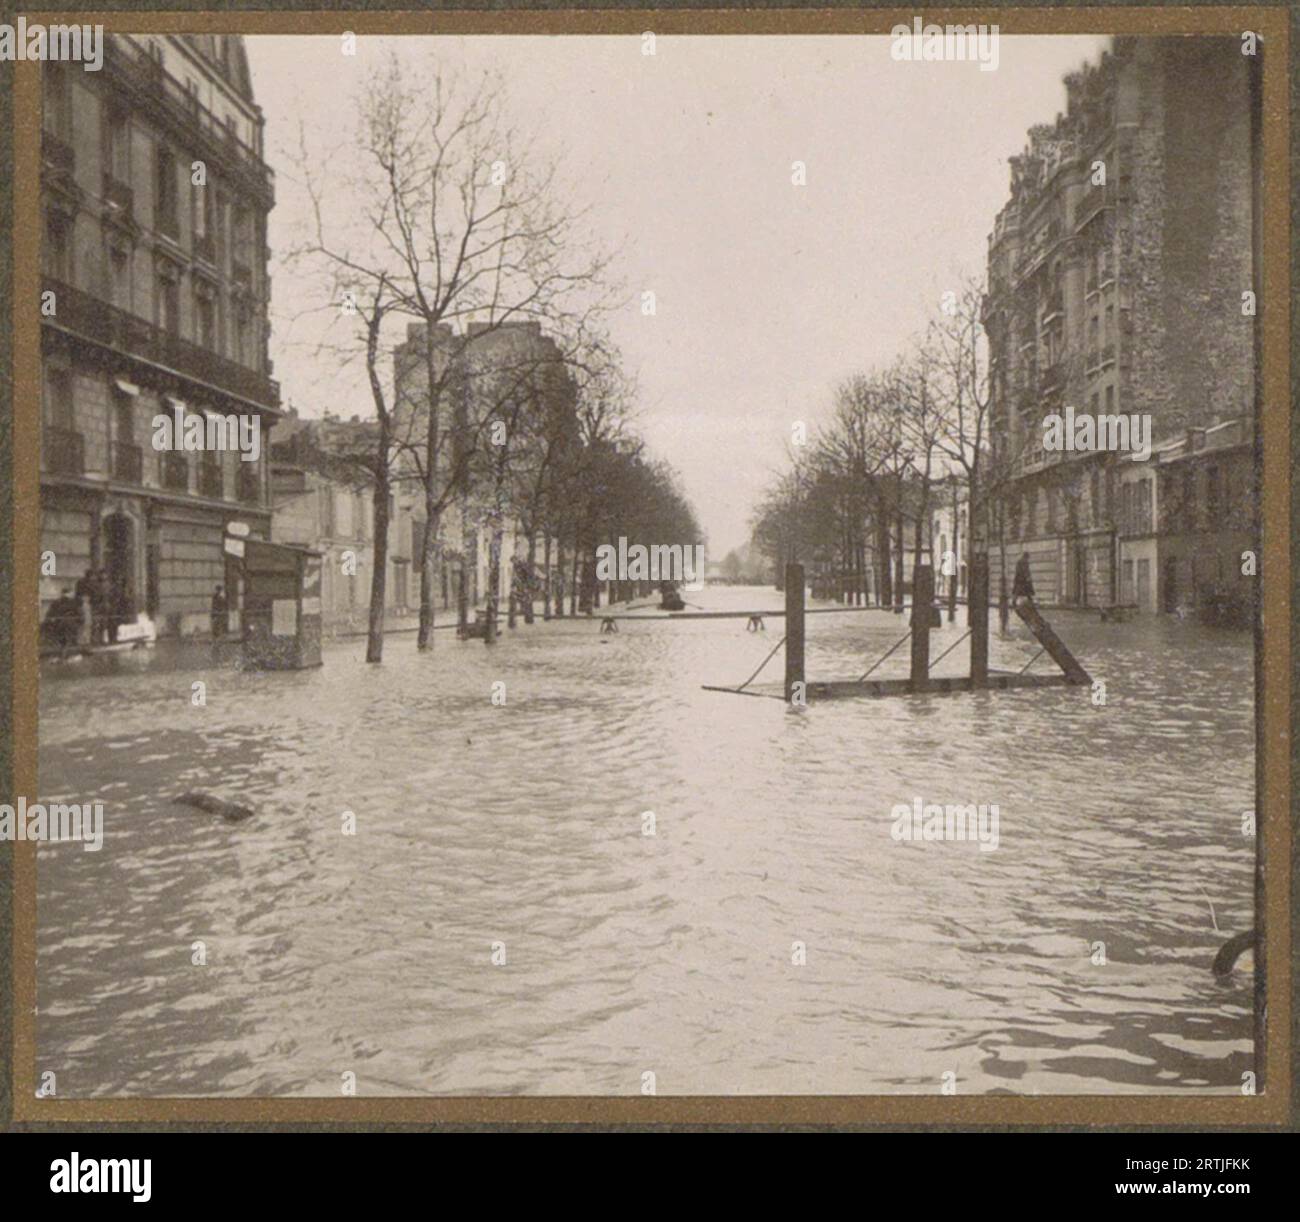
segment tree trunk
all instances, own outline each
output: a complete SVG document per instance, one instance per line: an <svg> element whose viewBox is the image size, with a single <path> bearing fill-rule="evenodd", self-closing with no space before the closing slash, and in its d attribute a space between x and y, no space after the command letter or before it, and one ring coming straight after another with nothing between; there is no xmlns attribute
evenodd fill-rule
<svg viewBox="0 0 1300 1222"><path fill-rule="evenodd" d="M435 619L434 593L435 585L435 573L438 568L437 541L439 526L439 516L435 508L433 516L429 516L431 499L426 488L426 521L420 561L420 575L419 626L417 636L417 649L424 650L431 645Z"/></svg>
<svg viewBox="0 0 1300 1222"><path fill-rule="evenodd" d="M543 615L544 621L550 621L552 617L552 602L553 586L552 563L552 536L549 525L545 527L544 550L543 607Z"/></svg>
<svg viewBox="0 0 1300 1222"><path fill-rule="evenodd" d="M486 628L484 636L485 643L491 644L497 637L497 620L499 609L499 594L501 571L501 556L503 531L499 523L493 522L489 545L488 586L486 593Z"/></svg>
<svg viewBox="0 0 1300 1222"><path fill-rule="evenodd" d="M892 553L888 518L882 506L877 526L879 561L878 605L882 608L891 606L893 602L893 582Z"/></svg>
<svg viewBox="0 0 1300 1222"><path fill-rule="evenodd" d="M578 531L575 526L571 574L570 603L569 615L574 618L578 613L580 564L581 551Z"/></svg>
<svg viewBox="0 0 1300 1222"><path fill-rule="evenodd" d="M528 551L527 555L528 575L528 581L523 590L523 598L524 602L523 611L525 625L533 625L535 617L533 598L533 582L536 569L536 536L534 531L530 530L528 536ZM549 546L547 550L547 565L549 569Z"/></svg>
<svg viewBox="0 0 1300 1222"><path fill-rule="evenodd" d="M901 615L904 608L905 564L904 521L901 505L901 487L900 490L900 503L895 522L895 530L894 561L895 565L894 588L894 612Z"/></svg>
<svg viewBox="0 0 1300 1222"><path fill-rule="evenodd" d="M461 497L462 553L461 572L457 593L458 630L463 637L469 621L469 569L471 564L477 565L477 549L474 545L474 539L468 519L468 509L467 498Z"/></svg>
<svg viewBox="0 0 1300 1222"><path fill-rule="evenodd" d="M389 497L390 475L386 458L388 451L387 429L381 420L378 454L384 456L376 464L376 478L373 489L374 533L373 561L366 660L369 664L382 662L385 613L389 514Z"/></svg>

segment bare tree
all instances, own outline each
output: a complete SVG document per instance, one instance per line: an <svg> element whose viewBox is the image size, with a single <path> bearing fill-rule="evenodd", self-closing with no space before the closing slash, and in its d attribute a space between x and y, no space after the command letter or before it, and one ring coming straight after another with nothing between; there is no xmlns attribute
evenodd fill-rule
<svg viewBox="0 0 1300 1222"><path fill-rule="evenodd" d="M462 506L462 530L468 530L470 474L497 405L473 400L473 392L499 383L477 380L467 371L471 347L482 354L489 335L523 321L562 328L574 318L609 305L602 285L609 258L589 249L578 228L582 213L564 205L558 167L535 154L536 143L508 122L502 83L489 73L468 84L431 55L415 69L394 53L370 78L359 98L357 127L352 139L326 159L303 148L297 163L313 203L313 229L290 257L314 260L329 269L346 305L378 301L383 286L384 315L408 323L408 358L397 372L397 397L403 408L401 452L424 493L425 530L421 557L419 648L432 643L434 577L442 514L455 502ZM376 567L386 566L376 525ZM371 617L382 624L382 605Z"/></svg>

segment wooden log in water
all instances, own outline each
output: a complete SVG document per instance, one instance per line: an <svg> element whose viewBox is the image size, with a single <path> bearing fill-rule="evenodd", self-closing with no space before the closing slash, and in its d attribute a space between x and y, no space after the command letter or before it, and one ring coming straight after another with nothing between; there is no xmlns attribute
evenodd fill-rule
<svg viewBox="0 0 1300 1222"><path fill-rule="evenodd" d="M207 813L220 815L229 822L241 822L253 816L254 810L250 807L224 800L206 792L196 791L189 791L178 796L176 801L181 804L190 806L202 810Z"/></svg>

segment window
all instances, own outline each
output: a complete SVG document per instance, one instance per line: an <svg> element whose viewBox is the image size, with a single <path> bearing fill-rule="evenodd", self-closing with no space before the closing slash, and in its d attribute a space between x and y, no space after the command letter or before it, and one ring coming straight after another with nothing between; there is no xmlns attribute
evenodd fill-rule
<svg viewBox="0 0 1300 1222"><path fill-rule="evenodd" d="M240 364L247 364L249 359L251 322L250 311L247 301L242 300L236 304L236 316L234 322L234 357Z"/></svg>
<svg viewBox="0 0 1300 1222"><path fill-rule="evenodd" d="M113 393L113 418L114 440L119 443L134 444L135 432L135 401L132 396L114 388Z"/></svg>
<svg viewBox="0 0 1300 1222"><path fill-rule="evenodd" d="M1101 501L1101 472L1095 468L1091 473L1090 484L1090 502L1093 525L1101 525L1103 516Z"/></svg>
<svg viewBox="0 0 1300 1222"><path fill-rule="evenodd" d="M74 427L74 404L72 378L69 370L52 368L46 370L44 407L45 411L45 422L49 427L71 431Z"/></svg>
<svg viewBox="0 0 1300 1222"><path fill-rule="evenodd" d="M161 144L157 147L155 170L155 188L156 228L175 239L179 233L178 214L177 165L175 157L169 148Z"/></svg>
<svg viewBox="0 0 1300 1222"><path fill-rule="evenodd" d="M48 135L66 142L71 139L72 117L69 73L62 64L47 61L42 64L42 90L43 100L42 121L43 131Z"/></svg>
<svg viewBox="0 0 1300 1222"><path fill-rule="evenodd" d="M169 264L159 269L157 277L157 325L172 334L178 334L180 327L179 290L179 275L177 270Z"/></svg>
<svg viewBox="0 0 1300 1222"><path fill-rule="evenodd" d="M1218 466L1210 466L1206 473L1206 516L1209 523L1217 525L1220 509L1221 496L1220 481L1220 472Z"/></svg>
<svg viewBox="0 0 1300 1222"><path fill-rule="evenodd" d="M251 215L248 209L240 204L234 207L233 230L231 241L232 247L232 255L235 261L245 266L250 264L252 240Z"/></svg>
<svg viewBox="0 0 1300 1222"><path fill-rule="evenodd" d="M121 309L130 310L130 260L128 247L120 242L110 242L107 248L108 287L111 303Z"/></svg>
<svg viewBox="0 0 1300 1222"><path fill-rule="evenodd" d="M191 206L193 233L196 242L209 237L211 227L210 188L206 185L202 185L191 180Z"/></svg>
<svg viewBox="0 0 1300 1222"><path fill-rule="evenodd" d="M1113 414L1114 408L1114 385L1108 385L1105 389L1105 406L1106 414Z"/></svg>
<svg viewBox="0 0 1300 1222"><path fill-rule="evenodd" d="M110 108L105 119L105 149L104 162L106 173L119 183L125 186L130 184L130 126L126 112L115 108Z"/></svg>
<svg viewBox="0 0 1300 1222"><path fill-rule="evenodd" d="M216 335L215 306L210 289L205 286L195 287L195 330L197 343L211 350L215 350L217 336Z"/></svg>
<svg viewBox="0 0 1300 1222"><path fill-rule="evenodd" d="M72 223L68 217L58 212L49 212L46 218L45 234L44 263L46 274L56 279L66 281L70 275L70 253L72 230Z"/></svg>
<svg viewBox="0 0 1300 1222"><path fill-rule="evenodd" d="M213 219L214 223L212 234L214 240L216 261L219 266L224 266L224 262L227 243L227 220L229 208L224 192L216 191L215 196L215 211Z"/></svg>

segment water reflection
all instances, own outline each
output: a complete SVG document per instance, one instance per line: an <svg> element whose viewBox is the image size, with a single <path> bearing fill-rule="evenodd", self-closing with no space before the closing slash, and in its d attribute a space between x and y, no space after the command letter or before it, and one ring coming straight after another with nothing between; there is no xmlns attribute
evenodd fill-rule
<svg viewBox="0 0 1300 1222"><path fill-rule="evenodd" d="M740 682L778 639L735 620L626 624L611 638L588 620L522 628L492 648L440 637L431 655L417 656L411 637L390 637L383 667L366 667L361 641L332 646L320 671L270 675L119 662L111 673L43 678L40 763L43 798L105 801L105 850L42 846L39 891L39 1064L58 1068L60 1095L337 1094L348 1071L363 1094L474 1093L637 1094L648 1070L661 1093L933 1093L949 1071L962 1092L1236 1091L1251 1062L1250 972L1216 983L1208 964L1227 935L1252 924L1253 844L1239 828L1253 801L1253 658L1250 640L1171 621L1102 626L1086 615L1056 615L1052 620L1108 691L1104 708L1077 689L825 703L794 714L779 703L702 692L699 684ZM807 669L812 679L858 675L905 630L891 613L811 617ZM1000 848L892 841L890 809L922 801L1000 804ZM257 807L256 818L234 827L173 802L186 789L209 789ZM779 606L773 591L709 590L711 607ZM1022 665L1036 649L1022 636L993 642L993 665ZM207 681L207 707L190 705L193 680ZM933 654L965 630L944 623ZM936 673L964 670L963 646ZM903 649L878 674L906 673ZM506 683L505 707L490 703L493 682ZM356 813L357 835L341 835L345 811Z"/></svg>

